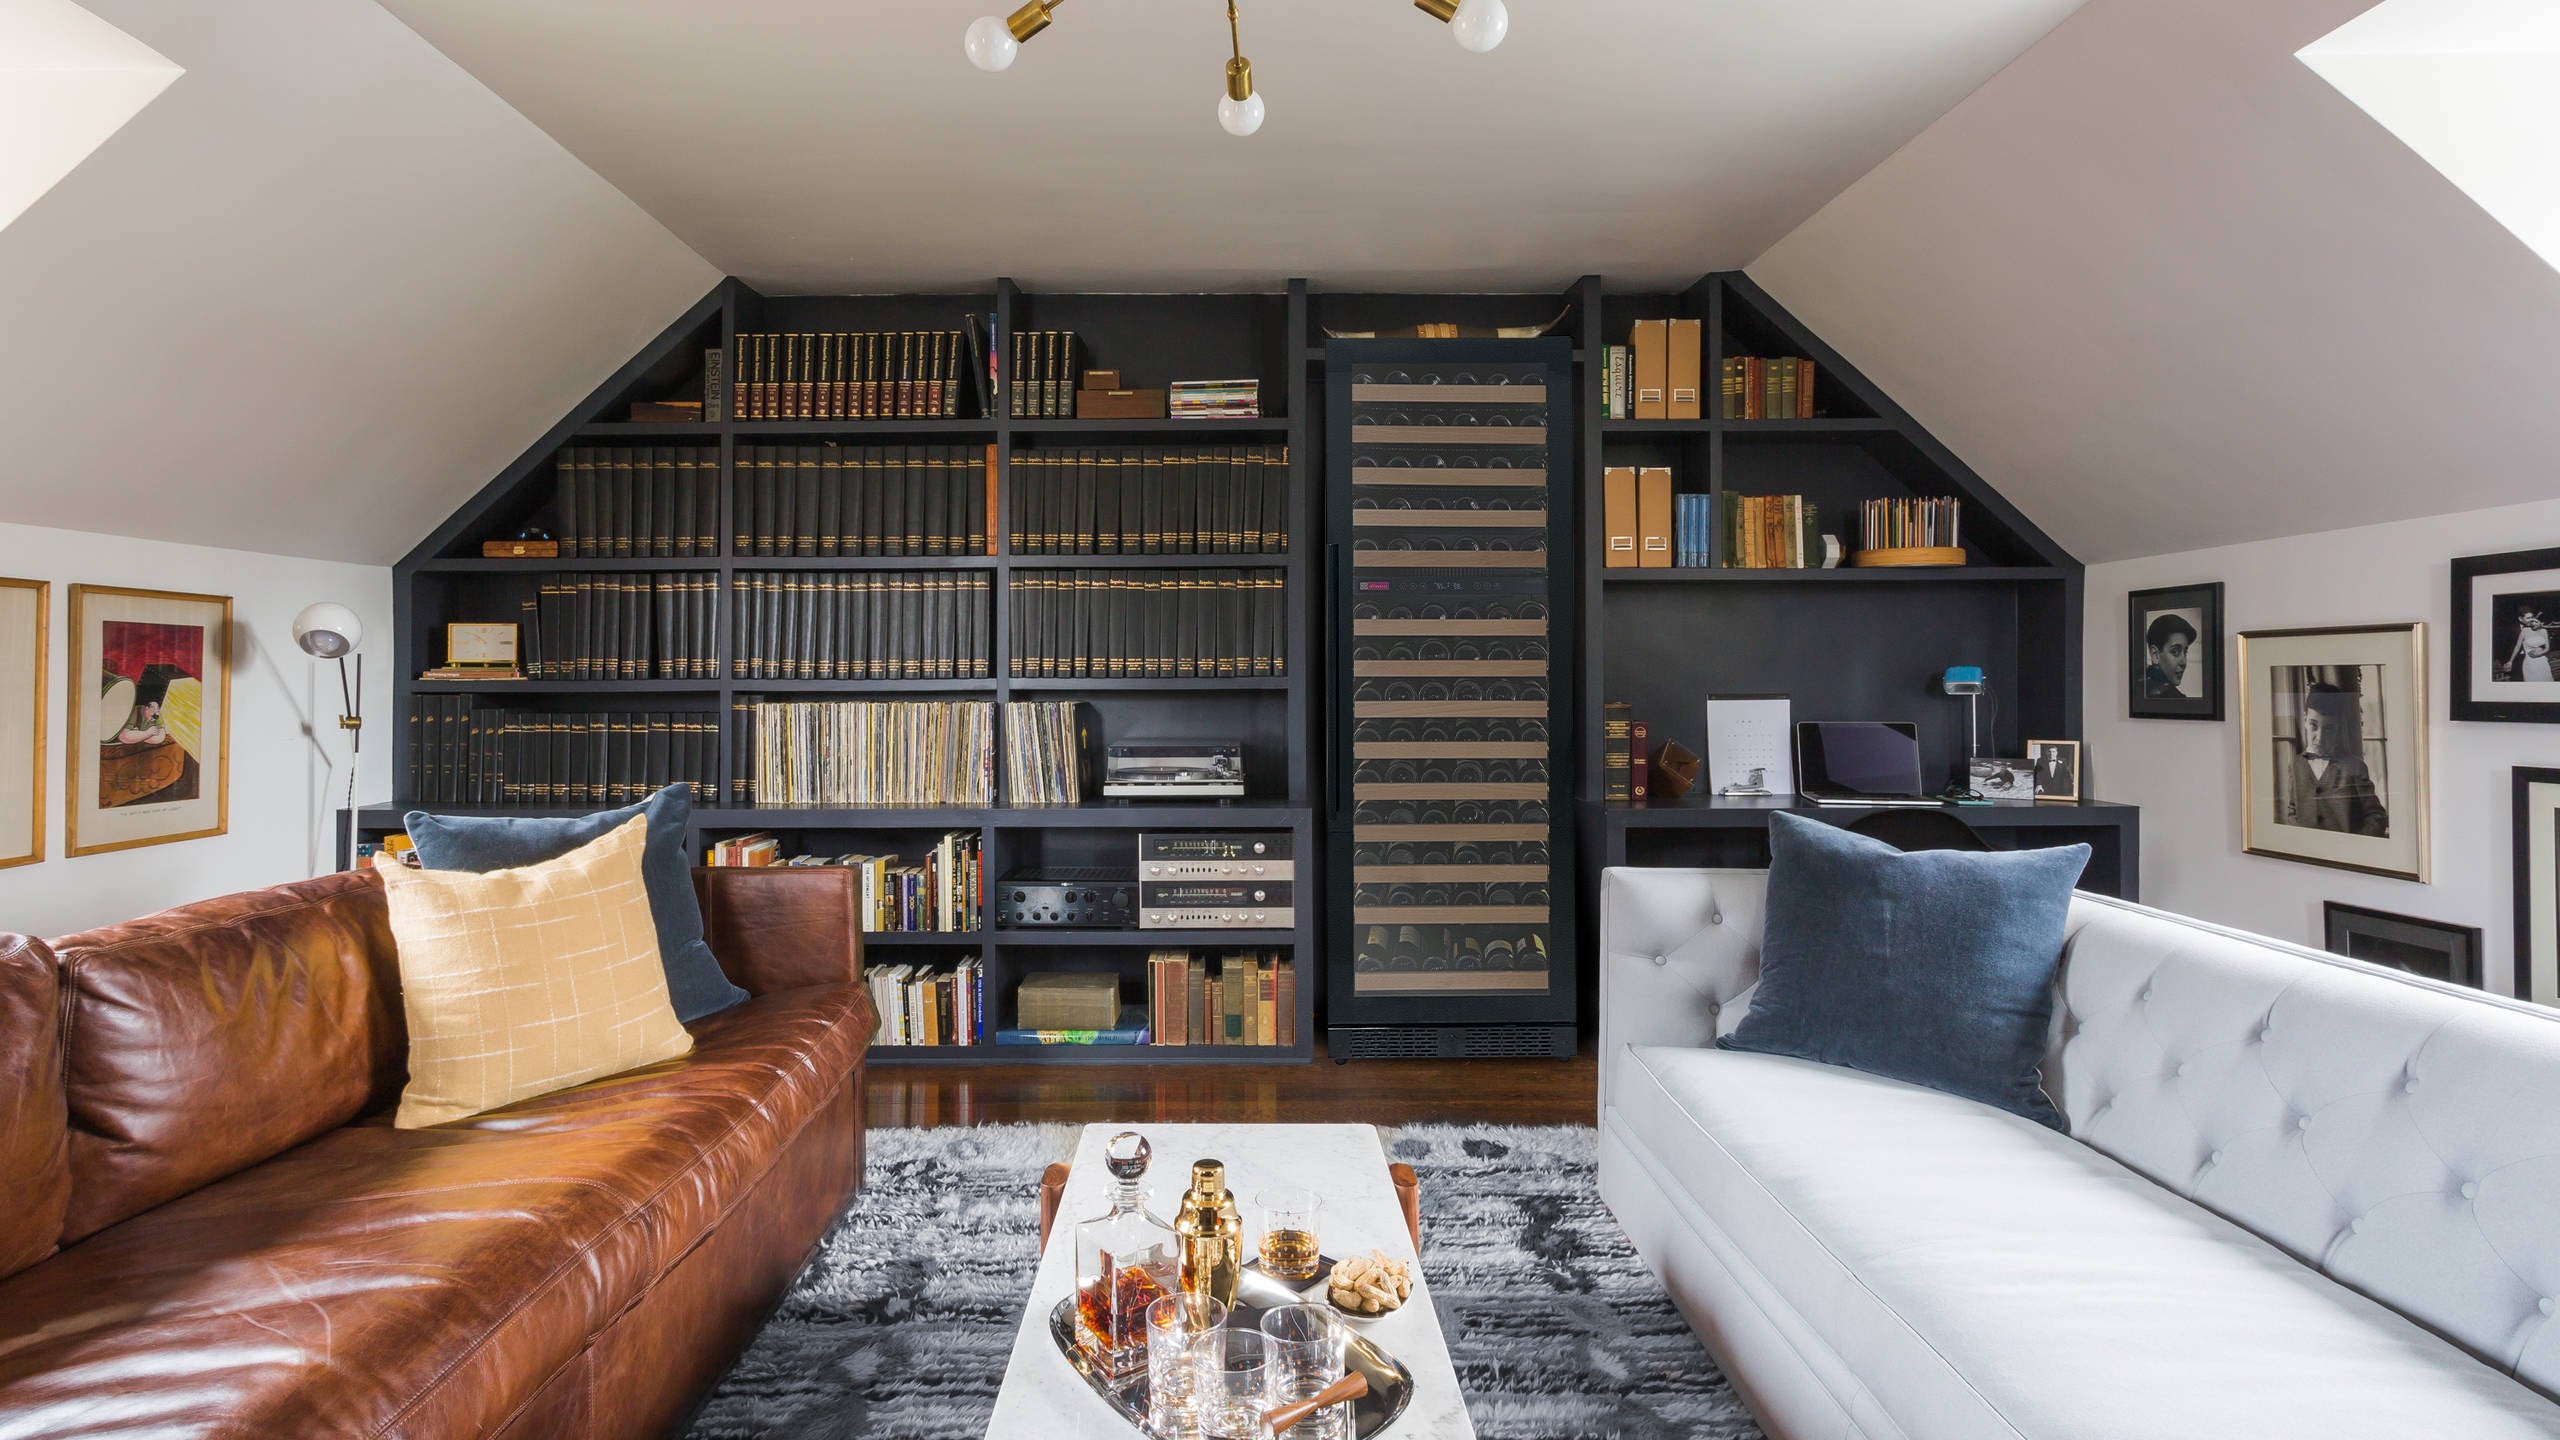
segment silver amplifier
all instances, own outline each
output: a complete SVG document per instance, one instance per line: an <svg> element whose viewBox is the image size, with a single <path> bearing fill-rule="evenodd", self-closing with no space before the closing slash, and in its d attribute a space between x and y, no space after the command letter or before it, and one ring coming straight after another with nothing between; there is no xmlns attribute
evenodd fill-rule
<svg viewBox="0 0 2560 1440"><path fill-rule="evenodd" d="M1286 880L1140 880L1139 929L1290 929L1295 927L1294 883Z"/></svg>

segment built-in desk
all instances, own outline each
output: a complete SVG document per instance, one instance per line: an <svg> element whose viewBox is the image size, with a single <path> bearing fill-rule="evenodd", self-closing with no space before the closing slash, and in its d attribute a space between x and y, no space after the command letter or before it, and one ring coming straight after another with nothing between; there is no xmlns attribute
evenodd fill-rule
<svg viewBox="0 0 2560 1440"><path fill-rule="evenodd" d="M1586 804L1584 843L1607 866L1762 868L1769 864L1768 816L1781 810L1845 827L1876 812L1876 808L1817 806L1789 796L1754 799L1692 799L1642 804ZM1971 827L1994 849L2044 848L2087 842L2093 852L2080 883L2084 890L2138 901L2139 808L2119 803L2084 801L1949 807L1942 811Z"/></svg>

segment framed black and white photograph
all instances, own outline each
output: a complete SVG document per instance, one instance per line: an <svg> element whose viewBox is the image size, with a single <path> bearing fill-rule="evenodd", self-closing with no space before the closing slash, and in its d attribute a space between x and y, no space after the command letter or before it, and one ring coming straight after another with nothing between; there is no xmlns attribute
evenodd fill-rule
<svg viewBox="0 0 2560 1440"><path fill-rule="evenodd" d="M2081 797L2081 748L2079 742L2066 740L2028 740L2028 759L2032 767L2032 798L2037 801L2078 801Z"/></svg>
<svg viewBox="0 0 2560 1440"><path fill-rule="evenodd" d="M2127 714L2132 718L2180 719L2219 722L2224 718L2223 584L2211 583L2136 591L2128 594L2128 671Z"/></svg>
<svg viewBox="0 0 2560 1440"><path fill-rule="evenodd" d="M2431 855L2427 797L2424 626L2414 623L2242 633L2239 643L2244 845L2248 853L2425 882Z"/></svg>
<svg viewBox="0 0 2560 1440"><path fill-rule="evenodd" d="M2545 1005L2560 1004L2560 768L2517 767L2512 771L2515 935L2511 994Z"/></svg>
<svg viewBox="0 0 2560 1440"><path fill-rule="evenodd" d="M2451 718L2455 720L2560 723L2560 657L2554 654L2553 631L2560 626L2560 548L2458 558L2453 561Z"/></svg>
<svg viewBox="0 0 2560 1440"><path fill-rule="evenodd" d="M1969 763L1969 776L1972 790L1996 804L2031 804L2035 798L2033 763L2026 758L1978 757Z"/></svg>
<svg viewBox="0 0 2560 1440"><path fill-rule="evenodd" d="M2325 902L2323 949L2338 955L2461 986L2481 989L2484 985L2482 961L2483 932L2480 927L2455 925L2333 901Z"/></svg>

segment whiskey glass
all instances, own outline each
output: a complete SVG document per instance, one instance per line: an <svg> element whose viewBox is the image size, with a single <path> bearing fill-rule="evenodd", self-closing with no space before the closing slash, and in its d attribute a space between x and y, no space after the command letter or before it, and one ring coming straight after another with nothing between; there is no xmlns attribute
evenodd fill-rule
<svg viewBox="0 0 2560 1440"><path fill-rule="evenodd" d="M1255 1198L1262 1222L1259 1253L1263 1271L1275 1279L1290 1282L1312 1281L1318 1273L1320 1252L1319 1225L1321 1198L1312 1190L1294 1185L1262 1189Z"/></svg>

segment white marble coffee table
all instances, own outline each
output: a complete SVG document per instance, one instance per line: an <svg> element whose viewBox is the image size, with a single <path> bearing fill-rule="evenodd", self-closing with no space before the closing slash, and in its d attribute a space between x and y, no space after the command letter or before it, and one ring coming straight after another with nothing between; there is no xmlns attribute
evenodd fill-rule
<svg viewBox="0 0 2560 1440"><path fill-rule="evenodd" d="M1138 1432L1096 1396L1057 1349L1050 1335L1050 1313L1074 1288L1073 1228L1106 1207L1108 1179L1099 1165L1101 1149L1111 1135L1131 1128L1148 1137L1154 1155L1145 1188L1153 1211L1170 1219L1195 1158L1224 1160L1230 1187L1246 1214L1248 1249L1259 1238L1252 1197L1266 1185L1300 1184L1324 1197L1320 1239L1326 1254L1340 1256L1378 1249L1397 1259L1416 1259L1376 1129L1363 1125L1093 1124L1082 1131L1058 1216L1029 1295L987 1433L988 1440L1127 1440ZM1419 1263L1415 1264L1413 1294L1399 1311L1361 1325L1362 1332L1408 1367L1416 1381L1414 1401L1384 1434L1388 1440L1474 1440L1475 1436Z"/></svg>

